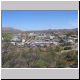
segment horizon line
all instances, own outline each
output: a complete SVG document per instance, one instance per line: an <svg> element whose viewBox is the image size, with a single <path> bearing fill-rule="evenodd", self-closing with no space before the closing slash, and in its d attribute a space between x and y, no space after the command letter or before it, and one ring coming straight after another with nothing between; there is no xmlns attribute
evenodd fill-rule
<svg viewBox="0 0 80 80"><path fill-rule="evenodd" d="M36 31L47 30L56 30L61 29L59 30L64 29L74 29L79 27L69 28L56 28L44 29L39 29L35 30L37 29L33 30L35 29L31 30L25 30L17 28L9 27L1 27L4 28L10 28L19 30L24 31Z"/></svg>

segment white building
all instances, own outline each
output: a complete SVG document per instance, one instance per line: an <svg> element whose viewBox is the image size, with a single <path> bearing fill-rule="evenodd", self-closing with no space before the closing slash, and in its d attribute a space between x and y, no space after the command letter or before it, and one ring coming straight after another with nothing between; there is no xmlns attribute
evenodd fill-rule
<svg viewBox="0 0 80 80"><path fill-rule="evenodd" d="M15 45L20 42L21 42L21 39L17 37L19 36L14 35L16 36L13 36L10 43L14 45Z"/></svg>
<svg viewBox="0 0 80 80"><path fill-rule="evenodd" d="M28 36L30 37L33 36L37 35L36 34L32 32L31 34L30 32Z"/></svg>
<svg viewBox="0 0 80 80"><path fill-rule="evenodd" d="M2 38L2 42L4 40L3 36Z"/></svg>
<svg viewBox="0 0 80 80"><path fill-rule="evenodd" d="M54 36L50 36L50 39L54 39L56 37Z"/></svg>
<svg viewBox="0 0 80 80"><path fill-rule="evenodd" d="M22 39L22 43L26 42L25 41L25 39Z"/></svg>
<svg viewBox="0 0 80 80"><path fill-rule="evenodd" d="M72 44L74 44L74 41L71 39L69 39L68 42Z"/></svg>
<svg viewBox="0 0 80 80"><path fill-rule="evenodd" d="M16 45L16 42L11 42L11 44Z"/></svg>
<svg viewBox="0 0 80 80"><path fill-rule="evenodd" d="M22 40L17 37L19 36L13 36L14 37L10 40L12 41L16 41L14 42L20 41Z"/></svg>

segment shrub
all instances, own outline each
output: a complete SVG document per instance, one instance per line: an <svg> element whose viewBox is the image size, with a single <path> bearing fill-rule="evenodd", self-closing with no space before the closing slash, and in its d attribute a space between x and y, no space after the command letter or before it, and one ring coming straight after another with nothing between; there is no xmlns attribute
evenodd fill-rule
<svg viewBox="0 0 80 80"><path fill-rule="evenodd" d="M71 46L67 46L63 48L65 49L63 50L69 50L73 48Z"/></svg>

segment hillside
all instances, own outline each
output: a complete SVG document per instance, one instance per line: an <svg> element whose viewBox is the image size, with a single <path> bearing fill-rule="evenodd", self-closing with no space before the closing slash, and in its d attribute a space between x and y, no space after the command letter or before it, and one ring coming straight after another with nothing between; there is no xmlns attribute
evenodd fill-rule
<svg viewBox="0 0 80 80"><path fill-rule="evenodd" d="M2 27L2 33L7 32L16 33L18 33L23 32L21 30L13 28L7 27Z"/></svg>
<svg viewBox="0 0 80 80"><path fill-rule="evenodd" d="M54 29L42 30L35 30L27 31L26 29L26 32L65 32L74 31L78 31L78 28L73 28L75 29ZM21 30L9 27L2 27L2 32L6 32L17 33L24 32Z"/></svg>

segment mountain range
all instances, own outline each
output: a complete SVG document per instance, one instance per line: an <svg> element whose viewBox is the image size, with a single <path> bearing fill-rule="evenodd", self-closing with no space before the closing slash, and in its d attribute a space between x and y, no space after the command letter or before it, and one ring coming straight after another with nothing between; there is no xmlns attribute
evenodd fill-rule
<svg viewBox="0 0 80 80"><path fill-rule="evenodd" d="M2 33L6 32L17 33L23 32L23 31L15 28L7 27L2 27Z"/></svg>
<svg viewBox="0 0 80 80"><path fill-rule="evenodd" d="M65 32L74 31L78 31L78 28L73 28L75 29L52 29L44 30L40 30L32 31L34 30L28 31L26 29L26 32L54 32L52 31L59 32ZM2 27L2 33L6 32L17 33L23 32L25 31L21 30L9 27Z"/></svg>

